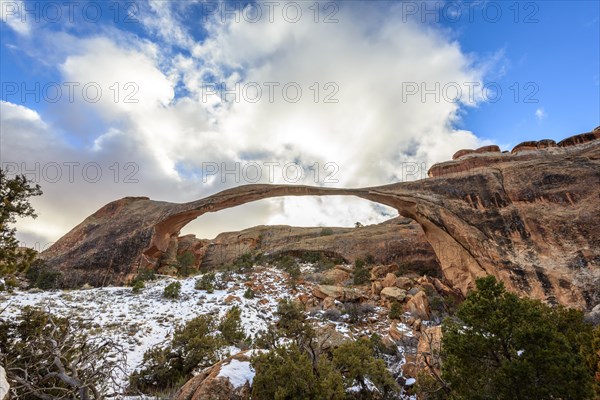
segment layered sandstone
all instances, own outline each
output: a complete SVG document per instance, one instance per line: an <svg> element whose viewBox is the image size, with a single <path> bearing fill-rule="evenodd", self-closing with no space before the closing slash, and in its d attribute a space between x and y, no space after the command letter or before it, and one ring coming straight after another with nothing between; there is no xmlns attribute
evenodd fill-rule
<svg viewBox="0 0 600 400"><path fill-rule="evenodd" d="M510 290L544 300L581 308L591 308L600 301L600 129L566 139L553 146L547 141L543 144L529 145L525 151L499 153L492 147L432 167L428 179L360 189L330 188L288 185L250 185L233 188L200 200L181 204L153 201L146 198L125 198L108 204L78 225L42 255L50 267L69 272L69 276L79 276L93 284L120 283L141 267L156 267L176 241L182 227L204 213L217 211L260 199L279 196L301 196L352 195L393 207L402 215L417 222L434 251L446 280L465 294L477 277L491 274L502 280Z"/></svg>

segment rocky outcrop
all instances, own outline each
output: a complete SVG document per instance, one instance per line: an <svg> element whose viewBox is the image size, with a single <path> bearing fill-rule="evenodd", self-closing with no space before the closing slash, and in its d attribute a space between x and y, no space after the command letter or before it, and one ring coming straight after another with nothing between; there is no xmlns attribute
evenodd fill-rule
<svg viewBox="0 0 600 400"><path fill-rule="evenodd" d="M393 207L402 215L417 222L436 255L446 281L464 294L472 287L476 278L489 274L496 276L512 291L550 302L581 308L591 308L600 302L600 194L600 130L564 139L554 147L545 147L514 154L487 151L433 166L430 170L428 179L360 189L343 189L286 185L247 185L224 191L200 200L181 204L153 201L146 198L125 198L108 204L81 223L42 254L49 267L69 272L66 277L77 277L95 285L124 282L141 267L156 267L183 226L206 212L214 212L264 198L280 196L303 196L352 195Z"/></svg>
<svg viewBox="0 0 600 400"><path fill-rule="evenodd" d="M171 397L171 400L244 400L250 398L251 385L254 374L250 364L251 352L242 352L226 359L212 366L205 369L191 379Z"/></svg>
<svg viewBox="0 0 600 400"><path fill-rule="evenodd" d="M284 254L301 255L306 252L319 252L325 255L342 259L352 263L358 258L372 257L375 262L405 264L416 270L426 271L430 274L441 269L431 245L427 241L423 231L417 223L407 218L397 217L379 224L365 226L358 228L329 228L326 235L321 227L259 226L236 232L228 232L222 233L212 240L198 240L204 248L202 257L197 258L201 269L209 269L231 263L238 257L246 252L253 251L271 255Z"/></svg>

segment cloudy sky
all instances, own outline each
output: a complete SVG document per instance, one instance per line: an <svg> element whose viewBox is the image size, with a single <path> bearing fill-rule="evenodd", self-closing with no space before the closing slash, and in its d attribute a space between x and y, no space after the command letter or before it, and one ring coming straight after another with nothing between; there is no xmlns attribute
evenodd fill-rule
<svg viewBox="0 0 600 400"><path fill-rule="evenodd" d="M347 187L368 186L421 178L433 163L449 159L456 150L494 143L508 150L520 141L548 138L556 139L591 130L600 123L600 82L599 4L591 1L464 2L448 1L242 1L91 1L1 1L1 139L0 156L4 170L26 174L41 185L45 195L33 201L40 218L18 222L19 237L25 245L44 248L105 203L126 196L148 196L159 201L186 202L244 183L293 183ZM260 224L327 225L344 226L380 222L395 214L390 210L366 201L335 198L270 199L199 218L182 231L204 237Z"/></svg>

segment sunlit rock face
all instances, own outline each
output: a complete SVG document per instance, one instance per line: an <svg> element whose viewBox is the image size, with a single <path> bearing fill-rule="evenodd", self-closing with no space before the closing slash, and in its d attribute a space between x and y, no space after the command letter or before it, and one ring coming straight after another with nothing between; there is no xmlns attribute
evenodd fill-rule
<svg viewBox="0 0 600 400"><path fill-rule="evenodd" d="M428 179L369 188L345 189L284 185L247 185L224 191L203 199L181 204L154 201L147 198L126 198L111 202L87 218L42 254L50 268L62 271L67 286L86 282L96 285L124 283L141 268L158 268L161 261L177 253L181 228L198 216L261 199L280 196L311 196L348 195L360 197L396 208L401 216L412 219L420 225L420 230L407 229L411 224L386 223L374 228L358 228L347 237L356 236L336 246L329 238L320 239L324 246L350 260L361 252L347 249L354 243L365 242L359 237L368 229L387 231L381 242L371 241L371 253L376 253L377 247L389 240L413 237L413 243L426 253L433 250L445 280L465 293L473 286L475 278L490 274L502 280L509 289L521 294L586 310L600 302L600 157L600 129L590 132L568 138L554 145L551 141L527 142L518 146L511 152L500 152L493 146L456 155L454 160L435 165L430 170ZM211 243L199 241L195 246L198 260L208 255ZM294 242L274 244L281 252L288 246L293 250ZM422 258L431 261L426 254Z"/></svg>

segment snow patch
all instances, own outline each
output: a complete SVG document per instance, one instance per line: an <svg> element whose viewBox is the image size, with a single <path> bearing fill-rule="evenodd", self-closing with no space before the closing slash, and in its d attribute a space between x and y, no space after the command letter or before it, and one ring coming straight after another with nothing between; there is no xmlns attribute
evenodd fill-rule
<svg viewBox="0 0 600 400"><path fill-rule="evenodd" d="M222 365L219 373L216 377L223 377L228 379L235 389L244 386L248 382L251 386L255 375L255 371L253 370L249 361L240 361L236 359L232 359L228 364Z"/></svg>

